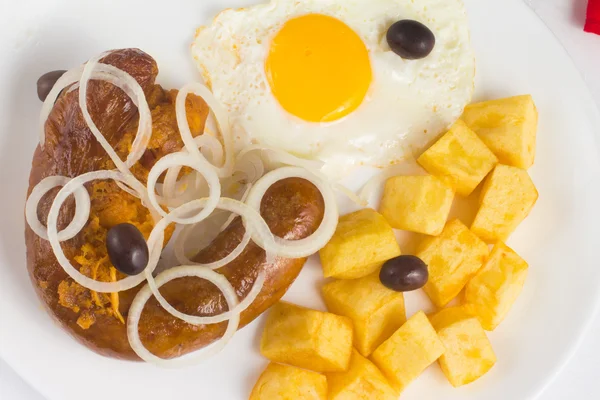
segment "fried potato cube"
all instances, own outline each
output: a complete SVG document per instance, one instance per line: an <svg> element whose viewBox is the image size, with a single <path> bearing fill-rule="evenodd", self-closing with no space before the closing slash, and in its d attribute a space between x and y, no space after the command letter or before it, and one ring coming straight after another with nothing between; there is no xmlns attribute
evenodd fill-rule
<svg viewBox="0 0 600 400"><path fill-rule="evenodd" d="M438 360L440 366L449 381L455 388L475 381L487 373L495 365L496 357L488 338L478 319L467 311L464 307L454 307L442 310L435 314L430 319L446 349L445 353Z"/></svg>
<svg viewBox="0 0 600 400"><path fill-rule="evenodd" d="M484 329L492 332L504 319L521 292L525 282L528 270L528 264L509 247L499 241L494 247L488 259L481 270L474 276L466 286L465 303L478 317Z"/></svg>
<svg viewBox="0 0 600 400"><path fill-rule="evenodd" d="M462 120L458 120L452 128L418 158L418 162L426 171L435 176L462 196L470 195L497 163L498 159L483 142Z"/></svg>
<svg viewBox="0 0 600 400"><path fill-rule="evenodd" d="M505 241L529 214L538 199L538 192L527 171L514 167L498 164L491 174L486 178L479 201L480 207L470 229L485 241L492 242L499 240Z"/></svg>
<svg viewBox="0 0 600 400"><path fill-rule="evenodd" d="M464 121L496 155L501 163L525 169L533 165L535 157L536 139L538 120L538 112L531 95L519 96L483 102L467 106L462 117Z"/></svg>
<svg viewBox="0 0 600 400"><path fill-rule="evenodd" d="M460 220L456 219L448 223L440 236L425 238L418 246L416 255L428 265L429 279L424 287L425 291L437 307L444 307L459 294L470 279L482 266L489 253L488 246L464 225Z"/></svg>
<svg viewBox="0 0 600 400"><path fill-rule="evenodd" d="M354 345L363 356L368 357L376 347L391 336L406 320L403 294L386 288L379 280L379 271L366 277L354 280L339 280L326 284L322 289L323 296L329 311L333 313L351 318L354 325Z"/></svg>
<svg viewBox="0 0 600 400"><path fill-rule="evenodd" d="M397 176L387 180L379 211L389 222L393 228L431 235L437 235L441 233L449 214L454 197L454 191L434 176Z"/></svg>
<svg viewBox="0 0 600 400"><path fill-rule="evenodd" d="M429 366L437 360L444 352L445 348L433 327L424 313L420 311L412 317L387 340L374 351L371 358L389 380L395 390L401 392Z"/></svg>
<svg viewBox="0 0 600 400"><path fill-rule="evenodd" d="M261 353L269 360L319 372L332 372L345 371L348 367L352 350L353 331L352 322L349 318L298 306L285 302L280 302L271 308L261 340Z"/></svg>
<svg viewBox="0 0 600 400"><path fill-rule="evenodd" d="M398 400L398 394L394 391L385 377L382 373L372 362L360 355L358 351L354 350L351 359L348 371L339 373L331 373L327 374L327 378L329 390L329 400Z"/></svg>
<svg viewBox="0 0 600 400"><path fill-rule="evenodd" d="M274 363L270 363L261 375L255 385L250 395L250 400L327 400L327 379L324 375L291 366L278 364Z"/></svg>
<svg viewBox="0 0 600 400"><path fill-rule="evenodd" d="M383 216L372 209L364 209L341 217L335 233L329 242L319 253L325 277L332 277L340 279L353 279L363 277L370 274L379 268L384 262L401 254L400 248L397 242L392 228Z"/></svg>

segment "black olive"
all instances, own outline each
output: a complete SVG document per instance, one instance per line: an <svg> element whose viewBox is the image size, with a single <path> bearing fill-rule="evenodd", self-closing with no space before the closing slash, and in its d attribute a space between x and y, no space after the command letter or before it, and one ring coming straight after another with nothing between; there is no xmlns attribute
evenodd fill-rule
<svg viewBox="0 0 600 400"><path fill-rule="evenodd" d="M57 70L46 73L39 78L37 82L37 92L38 96L41 101L45 101L46 98L54 86L57 81L66 71L64 70Z"/></svg>
<svg viewBox="0 0 600 400"><path fill-rule="evenodd" d="M113 227L108 231L106 239L106 244L110 260L114 267L121 272L127 275L136 275L142 272L148 264L149 256L149 250L145 239L141 232L132 224L123 223Z"/></svg>
<svg viewBox="0 0 600 400"><path fill-rule="evenodd" d="M431 52L435 45L435 37L433 33L428 27L417 21L411 20L402 20L391 25L387 32L387 41L392 51L405 59L415 60L427 57Z"/></svg>
<svg viewBox="0 0 600 400"><path fill-rule="evenodd" d="M387 261L383 266L380 272L380 280L383 285L392 290L399 292L405 292L417 290L425 285L428 280L428 267L421 259L415 256L407 255L403 255Z"/></svg>

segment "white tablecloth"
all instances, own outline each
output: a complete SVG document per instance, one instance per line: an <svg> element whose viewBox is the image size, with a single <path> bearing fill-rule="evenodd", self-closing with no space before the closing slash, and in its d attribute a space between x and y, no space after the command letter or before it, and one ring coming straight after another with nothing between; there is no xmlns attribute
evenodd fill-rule
<svg viewBox="0 0 600 400"><path fill-rule="evenodd" d="M579 68L593 93L597 103L600 108L600 36L583 33L582 28L585 15L587 0L524 0L533 7L552 30L567 49ZM598 370L600 355L600 316L597 316L596 320L574 357L561 374L551 385L541 399L546 400L562 400L570 398L581 400L600 399L600 386L597 381L600 376ZM37 393L22 380L4 361L0 360L0 400L44 400L42 396Z"/></svg>

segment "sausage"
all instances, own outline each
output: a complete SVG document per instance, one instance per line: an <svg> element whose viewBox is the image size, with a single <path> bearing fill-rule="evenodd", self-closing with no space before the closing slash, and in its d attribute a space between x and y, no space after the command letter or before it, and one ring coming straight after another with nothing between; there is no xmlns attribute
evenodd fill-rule
<svg viewBox="0 0 600 400"><path fill-rule="evenodd" d="M251 241L242 254L235 260L217 271L222 274L230 281L240 299L244 298L251 289L259 271L263 268L266 273L265 283L259 295L250 307L241 314L240 327L246 326L275 303L282 297L301 271L306 259L287 259L279 258L267 265L265 252ZM274 234L289 240L302 239L314 233L323 219L324 203L321 194L315 186L303 179L290 178L275 183L266 193L261 204L261 214ZM180 320L174 321L153 297L147 304L140 320L140 337L145 346L155 354L165 358L175 357L206 346L222 336L226 328L226 323L198 326L192 326ZM161 287L161 294L179 311L189 314L203 316L216 315L228 310L225 298L210 282L196 278L182 278L168 283ZM245 231L240 218L236 218L228 228L224 231L204 250L195 257L194 261L206 263L217 261L230 253L241 241Z"/></svg>
<svg viewBox="0 0 600 400"><path fill-rule="evenodd" d="M125 323L129 307L142 285L115 295L94 293L72 281L58 263L48 242L40 238L27 225L25 233L28 271L36 292L53 318L81 343L102 355L131 360L139 359L129 346ZM113 163L89 131L80 112L76 90L64 91L57 100L46 124L46 145L35 150L30 177L29 192L45 177L56 175L74 177L90 171L115 168ZM119 277L104 256L106 251L104 240L106 231L116 224L126 222L134 223L147 238L153 224L151 216L139 200L122 191L112 182L91 183L86 186L92 200L90 220L81 233L71 240L62 243L65 253L73 265L80 265L80 271L101 280L113 280ZM137 49L115 50L100 61L116 66L132 75L143 88L153 115L153 135L149 149L132 171L142 181L156 160L167 153L180 150L182 145L176 125L173 92L166 92L154 83L158 70L156 63L150 56ZM275 235L292 240L307 237L317 229L323 217L324 205L320 192L310 183L301 179L292 178L275 183L266 193L261 206L261 213ZM248 324L283 296L301 270L306 259L278 259L267 265L264 251L251 242L239 257L218 271L229 279L240 299L249 292L261 267L266 271L265 285L255 302L242 314L241 327ZM139 330L142 341L154 354L166 358L176 357L210 344L224 334L225 323L205 326L192 326L170 315L152 298L147 303L140 319ZM91 81L88 90L88 102L91 115L100 130L123 159L137 125L137 109L124 93L106 82ZM228 310L222 294L211 283L195 278L180 278L161 287L161 292L174 307L183 312L195 315L213 315ZM225 256L237 246L244 233L242 221L238 218L195 258L201 262L213 262ZM208 110L204 102L188 98L186 108L193 135L202 132ZM59 216L59 230L67 226L74 212L74 201L66 201ZM44 196L38 208L38 217L44 223L57 189Z"/></svg>

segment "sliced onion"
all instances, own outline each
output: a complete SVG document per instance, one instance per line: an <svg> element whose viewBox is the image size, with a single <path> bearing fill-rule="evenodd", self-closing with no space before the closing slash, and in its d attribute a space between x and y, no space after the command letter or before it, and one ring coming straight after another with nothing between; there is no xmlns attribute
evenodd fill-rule
<svg viewBox="0 0 600 400"><path fill-rule="evenodd" d="M169 168L166 173L163 185L162 195L168 199L172 199L176 197L176 193L177 181L179 175L183 167L182 165L176 165L176 166Z"/></svg>
<svg viewBox="0 0 600 400"><path fill-rule="evenodd" d="M375 193L389 178L400 175L420 173L417 168L409 164L404 163L389 166L385 168L378 174L372 178L363 186L358 195L360 200L368 204L371 200Z"/></svg>
<svg viewBox="0 0 600 400"><path fill-rule="evenodd" d="M244 160L250 156L252 152L261 152L266 154L270 162L275 162L286 165L304 168L322 179L327 181L329 180L321 171L324 164L320 161L301 158L293 155L282 150L261 145L252 145L240 152L238 155L236 164L244 165ZM368 203L359 197L356 193L344 186L336 182L329 182L335 190L343 194L356 204L365 207Z"/></svg>
<svg viewBox="0 0 600 400"><path fill-rule="evenodd" d="M265 171L264 164L259 154L255 154L255 152L248 152L242 157L237 159L234 169L235 171L243 174L249 183L254 183L264 175Z"/></svg>
<svg viewBox="0 0 600 400"><path fill-rule="evenodd" d="M98 58L89 60L85 65L81 77L79 91L79 105L85 121L93 135L107 153L119 171L125 174L131 174L129 168L139 160L145 151L152 132L152 125L151 114L143 91L140 85L128 74L116 68L106 64L98 64ZM87 92L89 80L93 78L94 69L110 74L114 75L114 80L110 81L130 95L133 91L136 94L134 102L138 107L140 118L136 137L132 146L132 150L128 157L127 162L124 163L113 148L100 131L92 119L87 106Z"/></svg>
<svg viewBox="0 0 600 400"><path fill-rule="evenodd" d="M368 201L363 199L353 191L346 187L338 183L332 183L333 188L340 193L344 194L346 197L356 204L362 207L367 207L368 205Z"/></svg>
<svg viewBox="0 0 600 400"><path fill-rule="evenodd" d="M43 196L53 188L66 185L71 179L67 177L59 176L50 176L39 182L33 189L26 203L26 220L33 231L41 238L48 240L47 228L39 221L37 213L38 205ZM88 220L90 212L90 199L89 194L84 186L80 186L74 190L75 202L75 214L68 226L57 234L58 240L60 242L68 240L76 236L86 224Z"/></svg>
<svg viewBox="0 0 600 400"><path fill-rule="evenodd" d="M236 217L236 214L232 213L220 228L219 232L221 232L225 230L233 221ZM245 203L249 195L251 189L253 185L250 183L248 184L247 184L243 194L240 200L243 203Z"/></svg>
<svg viewBox="0 0 600 400"><path fill-rule="evenodd" d="M260 271L257 275L256 279L252 288L243 301L238 304L229 311L213 316L196 316L187 314L180 312L173 307L161 296L157 298L162 307L169 313L177 318L182 320L187 323L194 325L206 325L220 323L239 315L251 305L261 292L266 277L264 271ZM160 284L159 286L158 277L156 279L148 280L148 285L154 295L159 292ZM215 276L221 277L219 279L229 284L228 280L222 275L215 272ZM189 267L195 267L215 271L206 267L196 265L186 266ZM171 270L167 270L160 275L164 274ZM222 291L222 287L217 287Z"/></svg>
<svg viewBox="0 0 600 400"><path fill-rule="evenodd" d="M223 337L209 347L201 350L190 355L169 360L158 357L146 349L139 336L139 321L145 305L152 295L150 285L145 285L135 297L129 309L127 323L127 334L130 345L134 351L142 360L167 368L175 368L194 365L213 356L223 349L233 336L239 327L240 314L231 314L228 320L228 325ZM172 280L183 277L196 277L208 280L220 289L227 302L229 310L235 310L238 304L237 294L225 277L207 268L195 266L182 266L170 269L157 276L155 284L157 288Z"/></svg>
<svg viewBox="0 0 600 400"><path fill-rule="evenodd" d="M275 240L266 223L259 213L243 203L231 199L221 198L217 208L239 214L244 222L246 230L251 236L255 242L271 243ZM200 199L188 203L174 210L166 217L157 223L152 231L148 240L148 244L150 251L150 258L149 265L153 265L157 264L161 248L160 244L164 235L164 229L172 222L179 218L180 215L197 212L198 209L202 209L206 207L209 201L208 199ZM196 321L191 323L198 323L198 321L213 321L210 319L215 317L200 317L187 315L178 311L168 303L159 291L152 273L154 269L148 267L143 271L153 295L165 310L174 316L185 321ZM240 248L246 248L242 241L232 253L236 252ZM266 249L268 263L272 260L273 256L269 254L269 250ZM226 264L221 260L214 263L222 263L221 267Z"/></svg>
<svg viewBox="0 0 600 400"><path fill-rule="evenodd" d="M237 156L237 160L241 160L243 158L250 152L259 152L264 153L268 157L269 161L291 166L301 167L310 170L319 170L324 166L323 162L319 161L306 159L295 156L283 150L263 145L251 145L240 152Z"/></svg>
<svg viewBox="0 0 600 400"><path fill-rule="evenodd" d="M306 238L299 240L286 240L275 236L273 243L265 242L261 241L266 235L259 233L256 237L255 242L269 253L270 252L282 257L295 258L302 258L314 254L327 244L333 235L337 226L339 215L335 195L328 182L303 168L295 167L283 167L270 172L265 175L255 184L251 190L246 203L255 210L259 212L262 200L266 192L275 182L289 178L301 178L307 180L316 186L321 193L323 197L325 208L323 219L319 227L313 234Z"/></svg>
<svg viewBox="0 0 600 400"><path fill-rule="evenodd" d="M193 94L202 98L207 104L214 115L219 126L223 141L225 157L223 165L216 167L219 177L227 177L231 175L233 170L233 137L230 126L228 114L221 104L214 96L208 87L200 83L191 83L180 89L176 99L176 117L180 133L186 149L192 155L201 155L197 147L189 127L185 107L185 103L188 95Z"/></svg>
<svg viewBox="0 0 600 400"><path fill-rule="evenodd" d="M150 109L143 89L136 79L126 72L108 64L98 63L95 68L97 73L92 74L92 79L101 79L107 81L123 90L131 99L138 109L139 117L138 128L128 156L125 164L130 168L141 159L146 150L152 135L152 118Z"/></svg>
<svg viewBox="0 0 600 400"><path fill-rule="evenodd" d="M159 200L159 203L171 207L175 207L197 198L201 197L199 188L202 186L200 180L196 180L194 186L190 185L190 174L186 175L179 181L177 180L182 169L183 165L177 165L168 169L164 181L162 193L164 198ZM223 149L221 144L216 138L206 135L202 135L194 138L197 146L201 148L203 156L219 162L223 159ZM181 189L182 186L187 186L187 189ZM201 173L198 178L202 178Z"/></svg>
<svg viewBox="0 0 600 400"><path fill-rule="evenodd" d="M268 226L258 212L246 204L236 200L228 198L220 198L216 208L234 213L241 217L247 232L256 243L273 243L275 239ZM149 265L155 265L154 258L158 259L161 247L157 245L161 243L164 231L168 225L178 219L181 215L185 215L189 213L195 213L199 210L206 209L210 199L204 198L189 202L172 211L165 217L156 223L152 231L148 240L148 244L150 251L150 260ZM155 268L147 268L146 272L152 273ZM148 279L152 279L151 274Z"/></svg>
<svg viewBox="0 0 600 400"><path fill-rule="evenodd" d="M221 259L211 263L200 263L192 261L186 256L185 245L192 229L198 227L188 225L179 235L174 246L174 253L176 258L181 264L188 265L194 265L203 266L215 270L224 266L235 260L245 249L251 240L251 232L246 230L240 242L228 255ZM211 238L206 240L203 239L198 249L198 253L211 243L214 238L228 226L231 220L236 217L233 213L226 222L222 224L212 222L210 216L199 224L206 224L204 232L213 231L218 233ZM214 213L211 217L215 216Z"/></svg>
<svg viewBox="0 0 600 400"><path fill-rule="evenodd" d="M198 234L194 235L194 254L196 254L208 246L216 237L220 233L219 228L223 223L225 212L221 210L216 210L213 214L204 220L197 224L184 226L176 237L173 242L173 252L178 262L182 265L193 265L194 263L187 255L191 253L188 246L188 240L192 234L200 230Z"/></svg>
<svg viewBox="0 0 600 400"><path fill-rule="evenodd" d="M160 207L155 188L159 178L164 171L175 166L187 166L196 170L199 174L203 176L209 187L209 197L206 206L196 215L184 218L176 217L170 221L182 224L193 224L201 221L212 213L218 204L221 193L221 188L219 179L214 169L202 155L195 157L190 154L180 152L167 155L163 157L156 163L148 174L147 185L148 196L150 202L164 218L169 214Z"/></svg>
<svg viewBox="0 0 600 400"><path fill-rule="evenodd" d="M193 139L199 149L200 148L202 153L206 158L211 160L212 164L219 165L224 164L224 150L222 145L220 141L215 137L211 135L205 133L205 134L197 136ZM206 153L207 151L210 155L210 158Z"/></svg>
<svg viewBox="0 0 600 400"><path fill-rule="evenodd" d="M71 195L81 188L85 183L96 180L104 180L109 179L122 182L131 187L143 193L145 189L137 180L133 179L129 176L116 171L97 171L84 174L70 180L58 193L54 200L48 215L47 230L48 238L57 260L69 276L76 282L82 286L94 291L102 293L109 293L118 292L130 289L144 281L144 274L126 277L125 279L115 282L101 282L90 278L80 273L70 262L63 252L58 235L57 228L58 216L63 203ZM145 268L153 270L156 266L152 267L150 264Z"/></svg>
<svg viewBox="0 0 600 400"><path fill-rule="evenodd" d="M221 259L211 263L200 263L191 261L186 257L181 259L187 260L190 265L196 265L205 267L214 270L218 269L228 264L236 259L245 249L251 240L251 234L246 231L242 239L235 249L231 252L225 257ZM179 258L178 259L179 262L183 262Z"/></svg>

